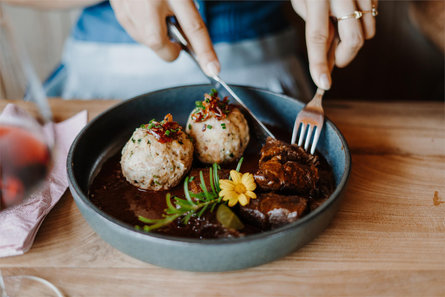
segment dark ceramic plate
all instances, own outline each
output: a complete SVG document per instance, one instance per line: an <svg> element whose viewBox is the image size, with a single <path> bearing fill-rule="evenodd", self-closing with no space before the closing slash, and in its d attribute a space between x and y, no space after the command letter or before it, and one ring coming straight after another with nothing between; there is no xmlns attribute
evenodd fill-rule
<svg viewBox="0 0 445 297"><path fill-rule="evenodd" d="M319 141L318 149L331 165L335 176L336 189L327 201L314 211L297 221L274 230L239 238L204 240L178 238L156 234L149 234L136 230L131 226L117 220L97 208L88 198L88 187L104 160L119 150L128 139L136 127L152 118L161 118L169 111L179 123L184 125L195 101L200 99L211 87L207 85L194 85L167 89L139 96L115 106L98 116L85 127L77 137L71 147L67 161L70 190L81 213L93 229L107 242L128 255L153 264L174 269L197 271L221 271L241 269L262 264L282 257L294 251L314 238L325 229L336 213L349 176L350 168L350 154L345 139L333 123L327 120ZM296 116L304 104L294 99L283 95L262 90L238 86L233 86L234 90L263 122L275 126L288 127L291 131Z"/></svg>

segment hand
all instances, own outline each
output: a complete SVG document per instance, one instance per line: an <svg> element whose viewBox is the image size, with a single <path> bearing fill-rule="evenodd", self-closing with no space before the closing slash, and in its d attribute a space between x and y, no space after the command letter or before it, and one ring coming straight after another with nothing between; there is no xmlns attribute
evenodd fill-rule
<svg viewBox="0 0 445 297"><path fill-rule="evenodd" d="M110 0L111 5L115 13L117 19L130 36L137 41L150 47L158 56L167 61L174 61L178 56L181 49L177 43L170 41L167 34L166 16L176 16L178 21L191 44L196 54L202 69L209 75L214 75L220 72L220 65L211 41L206 27L197 9L194 4L193 0Z"/></svg>
<svg viewBox="0 0 445 297"><path fill-rule="evenodd" d="M375 8L378 0L292 0L293 9L306 21L306 39L311 77L316 85L321 88L326 90L330 89L332 80L328 66L328 60L327 56L328 50L336 32L335 25L330 16L336 18L348 15L352 13L356 10L363 11L370 11L374 5ZM354 59L360 49L363 45L365 39L371 39L375 34L375 18L369 13L365 13L361 19L350 18L338 21L337 26L339 41L338 45L335 51L335 62L337 67L345 67Z"/></svg>

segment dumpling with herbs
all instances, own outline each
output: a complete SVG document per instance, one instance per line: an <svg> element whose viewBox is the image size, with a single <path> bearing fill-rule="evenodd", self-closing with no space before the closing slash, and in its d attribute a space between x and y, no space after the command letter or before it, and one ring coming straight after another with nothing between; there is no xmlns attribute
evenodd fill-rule
<svg viewBox="0 0 445 297"><path fill-rule="evenodd" d="M228 163L234 161L242 156L250 140L249 129L247 122L240 110L229 103L227 97L221 100L214 89L212 92L204 95L204 101L196 101L196 107L192 112L189 117L186 128L187 133L194 139L195 145L195 153L197 157L201 162L209 164L216 163Z"/></svg>
<svg viewBox="0 0 445 297"><path fill-rule="evenodd" d="M121 163L122 173L128 182L139 188L147 190L165 190L176 186L190 169L193 161L193 143L180 125L174 121L171 114L167 114L162 122L152 120L147 124L142 125L134 131L130 139L122 149Z"/></svg>

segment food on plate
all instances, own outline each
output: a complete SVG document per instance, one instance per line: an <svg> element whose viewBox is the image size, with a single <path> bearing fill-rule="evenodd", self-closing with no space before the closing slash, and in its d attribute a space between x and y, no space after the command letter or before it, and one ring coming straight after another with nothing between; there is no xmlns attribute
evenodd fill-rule
<svg viewBox="0 0 445 297"><path fill-rule="evenodd" d="M269 229L293 222L297 220L306 214L308 209L308 199L297 195L283 195L272 192L267 193L261 193L257 199L251 201L248 205L240 207L239 211L241 219L254 225L263 230Z"/></svg>
<svg viewBox="0 0 445 297"><path fill-rule="evenodd" d="M204 239L217 238L241 237L273 229L297 221L321 205L333 193L335 184L331 167L320 154L312 155L296 145L292 145L280 140L269 138L260 150L259 140L253 137L251 146L246 149L249 130L244 118L238 122L233 120L239 110L228 104L227 99L221 100L213 93L205 95L206 101L190 115L188 129L195 139L195 150L200 147L200 158L192 163L194 145L188 136L168 114L162 122L153 121L138 128L122 150L122 156L116 155L105 162L91 185L89 195L92 202L105 212L139 230L172 236ZM228 130L244 144L237 148L236 157L222 155L212 150L213 146L226 149L233 146L222 131ZM209 168L207 162L214 162ZM211 143L212 147L202 147ZM207 127L203 132L202 125Z"/></svg>
<svg viewBox="0 0 445 297"><path fill-rule="evenodd" d="M204 101L196 101L196 106L190 115L186 126L186 130L193 139L195 144L195 154L202 163L210 164L215 163L219 164L232 162L240 158L243 154L249 142L249 128L246 120L240 110L229 103L227 97L221 100L214 89L210 94L204 94Z"/></svg>
<svg viewBox="0 0 445 297"><path fill-rule="evenodd" d="M255 180L262 189L273 191L290 191L305 195L312 195L316 190L319 179L319 174L318 170L319 164L318 156L309 154L301 147L295 144L291 145L279 140L268 138L260 153L259 169L255 175Z"/></svg>
<svg viewBox="0 0 445 297"><path fill-rule="evenodd" d="M139 216L139 221L135 228L150 232L152 231L160 233L184 237L213 238L218 238L239 237L244 235L235 228L243 225L233 223L236 216L229 208L222 211L218 208L222 205L222 199L219 198L218 178L228 176L227 169L220 173L215 163L215 166L208 168L197 168L191 170L189 176L185 178L182 198L177 196L172 197L168 192L164 198L166 207L163 213L157 215L157 218L148 218L143 216ZM219 217L215 215L217 212L224 214ZM141 222L146 225L140 227Z"/></svg>
<svg viewBox="0 0 445 297"><path fill-rule="evenodd" d="M186 173L190 170L193 159L193 144L180 125L174 121L171 115L167 114L162 122L152 120L147 124L142 125L134 131L131 137L122 149L121 166L123 175L129 183L141 189L150 190L164 190L169 189L179 184Z"/></svg>

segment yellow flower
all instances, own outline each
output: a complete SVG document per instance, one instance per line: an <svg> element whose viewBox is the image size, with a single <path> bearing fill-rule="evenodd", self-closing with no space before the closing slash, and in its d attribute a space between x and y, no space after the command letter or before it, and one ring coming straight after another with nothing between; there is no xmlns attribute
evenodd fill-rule
<svg viewBox="0 0 445 297"><path fill-rule="evenodd" d="M218 196L223 197L223 201L229 201L228 204L231 207L235 206L238 201L242 206L247 205L251 199L257 198L256 194L253 191L255 190L256 186L252 173L246 173L242 174L234 170L230 170L230 176L232 180L222 179L220 181L220 186L221 190Z"/></svg>

